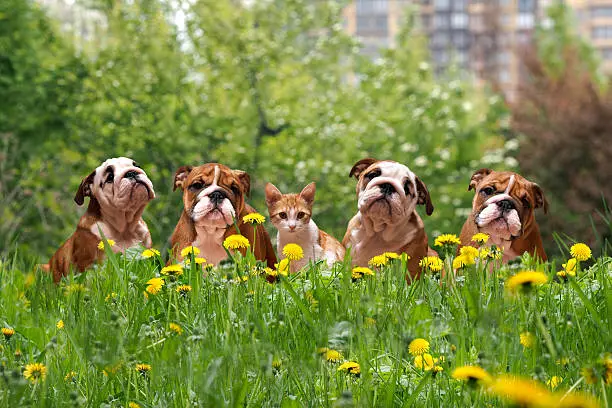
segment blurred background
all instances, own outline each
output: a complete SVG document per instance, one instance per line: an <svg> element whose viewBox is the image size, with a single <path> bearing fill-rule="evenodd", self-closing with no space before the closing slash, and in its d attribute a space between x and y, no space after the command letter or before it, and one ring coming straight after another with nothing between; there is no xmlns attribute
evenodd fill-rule
<svg viewBox="0 0 612 408"><path fill-rule="evenodd" d="M320 227L342 239L349 218L356 212L355 182L347 177L352 164L365 156L396 160L409 166L429 187L436 210L431 217L423 216L430 239L441 233L458 233L471 208L472 193L466 190L472 172L483 167L514 170L542 186L550 204L549 214L538 213L546 248L552 255L559 250L554 237L572 237L601 250L612 234L606 203L612 203L612 94L607 79L612 70L612 0L427 0L1 0L0 11L0 253L18 249L46 258L71 234L82 211L72 200L82 178L109 156L127 156L139 161L154 183L158 195L145 212L157 248L164 248L183 208L180 193L171 191L174 172L181 165L217 161L249 172L252 178L252 204L264 215L263 186L270 180L284 192L298 192L310 181L318 182L314 218Z"/></svg>

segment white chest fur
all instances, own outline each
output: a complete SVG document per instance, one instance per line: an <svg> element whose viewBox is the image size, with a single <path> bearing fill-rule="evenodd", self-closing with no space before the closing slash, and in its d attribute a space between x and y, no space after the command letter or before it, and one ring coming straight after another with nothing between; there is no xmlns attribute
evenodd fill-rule
<svg viewBox="0 0 612 408"><path fill-rule="evenodd" d="M123 252L127 249L137 245L143 245L146 247L151 247L149 231L144 221L140 220L132 229L119 233L113 229L113 228L101 221L96 223L91 226L90 231L101 240L103 235L107 240L112 240L116 243L111 247L114 253Z"/></svg>
<svg viewBox="0 0 612 408"><path fill-rule="evenodd" d="M298 244L304 250L304 256L300 261L291 261L291 272L295 272L298 271L307 265L311 261L316 261L320 259L325 258L322 247L319 244L319 230L313 220L311 219L307 227L299 231L292 232L279 230L277 238L277 251L281 259L285 258L282 252L284 246L290 243Z"/></svg>
<svg viewBox="0 0 612 408"><path fill-rule="evenodd" d="M207 262L216 265L221 261L227 258L227 254L223 246L223 239L225 232L225 228L208 227L210 228L202 227L196 227L196 240L191 244L200 250L200 255L198 256L205 258Z"/></svg>

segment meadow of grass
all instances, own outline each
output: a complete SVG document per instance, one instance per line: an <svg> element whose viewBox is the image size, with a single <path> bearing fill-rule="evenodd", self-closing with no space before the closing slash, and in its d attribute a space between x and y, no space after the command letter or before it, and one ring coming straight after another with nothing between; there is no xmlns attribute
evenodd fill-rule
<svg viewBox="0 0 612 408"><path fill-rule="evenodd" d="M382 406L485 407L512 404L524 406L608 407L612 399L612 358L606 353L612 351L612 258L604 257L577 264L576 275L556 276L562 265L539 263L526 256L512 266L500 266L499 261L483 259L463 268L456 277L449 273L451 257L444 262L445 274L428 271L412 285L405 280L405 259L384 259L385 266L373 267L374 275L353 276L348 261L331 269L319 262L292 276L279 275L273 284L248 256L213 269L192 262L179 274L161 275L162 261L156 256L144 260L139 250L116 255L107 250L107 260L86 273L69 277L56 286L47 274L31 272L35 267L16 254L0 263L0 327L5 329L0 336L0 406L82 406L105 407L267 406L286 407L319 406ZM540 271L549 279L545 284L520 286L514 295L508 289L507 279L523 270ZM477 382L452 378L455 368L467 365L482 367L492 378ZM528 383L515 382L506 375L523 377ZM164 280L160 289L156 288L155 276Z"/></svg>

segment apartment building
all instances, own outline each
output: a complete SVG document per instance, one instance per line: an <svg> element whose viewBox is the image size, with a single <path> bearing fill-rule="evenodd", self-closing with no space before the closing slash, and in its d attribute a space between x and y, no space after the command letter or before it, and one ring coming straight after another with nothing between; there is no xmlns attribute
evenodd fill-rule
<svg viewBox="0 0 612 408"><path fill-rule="evenodd" d="M602 68L608 72L612 72L612 0L566 0L568 5L573 7L577 16L579 31L584 37L588 38L595 48L599 51L602 62Z"/></svg>

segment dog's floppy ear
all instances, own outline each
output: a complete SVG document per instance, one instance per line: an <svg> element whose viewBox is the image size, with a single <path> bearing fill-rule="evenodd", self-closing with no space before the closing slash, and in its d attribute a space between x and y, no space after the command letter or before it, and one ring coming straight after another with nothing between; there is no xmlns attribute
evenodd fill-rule
<svg viewBox="0 0 612 408"><path fill-rule="evenodd" d="M275 186L271 183L268 182L265 186L265 200L267 205L270 206L277 202L282 198L282 194L280 190Z"/></svg>
<svg viewBox="0 0 612 408"><path fill-rule="evenodd" d="M244 195L246 196L250 196L250 188L251 186L250 177L248 173L244 171L240 170L233 170L234 175L238 178L240 184Z"/></svg>
<svg viewBox="0 0 612 408"><path fill-rule="evenodd" d="M417 188L417 194L418 198L417 205L426 205L426 213L429 217L433 213L434 209L429 192L426 186L419 178L420 177L415 177L415 180Z"/></svg>
<svg viewBox="0 0 612 408"><path fill-rule="evenodd" d="M545 214L547 214L548 210L548 203L544 195L544 193L542 189L538 184L534 183L532 183L532 190L534 198L535 206L536 210L538 208L543 208Z"/></svg>
<svg viewBox="0 0 612 408"><path fill-rule="evenodd" d="M181 166L176 172L174 178L173 191L174 191L178 188L184 189L184 184L189 174L192 170L194 166Z"/></svg>
<svg viewBox="0 0 612 408"><path fill-rule="evenodd" d="M85 196L92 197L92 189L91 187L94 181L95 174L96 174L95 170L85 178L83 179L75 195L74 200L79 206L83 205Z"/></svg>
<svg viewBox="0 0 612 408"><path fill-rule="evenodd" d="M353 176L357 179L359 179L360 175L363 171L369 167L374 163L378 162L378 160L373 158L365 158L360 160L355 163L350 171L349 176L349 177L353 177Z"/></svg>
<svg viewBox="0 0 612 408"><path fill-rule="evenodd" d="M468 187L468 191L475 189L482 179L493 172L493 170L486 168L482 168L473 173Z"/></svg>

